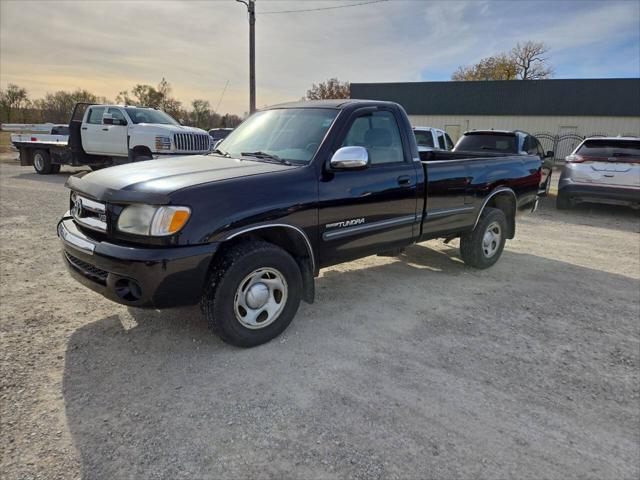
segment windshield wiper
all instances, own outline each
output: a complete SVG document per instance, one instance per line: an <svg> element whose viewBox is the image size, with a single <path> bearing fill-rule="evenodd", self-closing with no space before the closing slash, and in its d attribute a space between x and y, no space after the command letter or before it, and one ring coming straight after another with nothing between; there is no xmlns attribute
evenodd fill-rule
<svg viewBox="0 0 640 480"><path fill-rule="evenodd" d="M287 160L283 159L279 156L260 151L254 152L241 152L241 156L249 156L261 159L274 160L279 163L286 165L293 165Z"/></svg>
<svg viewBox="0 0 640 480"><path fill-rule="evenodd" d="M221 150L216 148L217 149L212 150L211 153L216 153L225 157L231 157L231 155L227 152L225 152ZM209 152L206 154L205 154L206 156Z"/></svg>

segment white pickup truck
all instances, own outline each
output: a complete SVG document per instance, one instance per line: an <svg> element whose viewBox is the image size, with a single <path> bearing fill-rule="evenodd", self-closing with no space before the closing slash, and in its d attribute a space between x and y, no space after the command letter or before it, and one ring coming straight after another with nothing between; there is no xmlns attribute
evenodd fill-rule
<svg viewBox="0 0 640 480"><path fill-rule="evenodd" d="M448 133L440 129L429 127L414 126L413 131L415 136L419 151L446 150L452 150L454 145Z"/></svg>
<svg viewBox="0 0 640 480"><path fill-rule="evenodd" d="M178 155L201 154L209 151L212 144L211 138L206 131L196 128L184 126L164 112L155 109L131 106L86 104L78 102L74 109L68 128L55 126L49 134L11 134L11 141L19 151L21 165L33 165L38 174L58 173L63 164L75 166L88 165L93 169L97 169L112 165L155 158L161 155Z"/></svg>

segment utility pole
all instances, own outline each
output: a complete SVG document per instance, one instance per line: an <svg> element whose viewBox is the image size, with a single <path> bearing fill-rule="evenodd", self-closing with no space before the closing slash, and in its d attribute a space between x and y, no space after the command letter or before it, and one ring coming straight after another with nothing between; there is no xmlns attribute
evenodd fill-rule
<svg viewBox="0 0 640 480"><path fill-rule="evenodd" d="M246 5L249 17L249 43L250 83L250 114L253 114L256 110L256 101L255 78L255 0L235 0Z"/></svg>

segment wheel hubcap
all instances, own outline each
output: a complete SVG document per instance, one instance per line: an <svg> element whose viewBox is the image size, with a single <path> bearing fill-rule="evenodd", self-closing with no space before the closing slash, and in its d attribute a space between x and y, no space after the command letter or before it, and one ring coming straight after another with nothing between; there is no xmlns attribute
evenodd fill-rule
<svg viewBox="0 0 640 480"><path fill-rule="evenodd" d="M258 329L266 327L275 321L282 312L287 300L287 283L281 272L272 268L258 268L244 278L237 289L234 300L234 309L237 320L245 327L251 329Z"/></svg>
<svg viewBox="0 0 640 480"><path fill-rule="evenodd" d="M35 166L38 170L42 170L43 168L43 160L41 154L36 154L34 157L34 162Z"/></svg>
<svg viewBox="0 0 640 480"><path fill-rule="evenodd" d="M483 252L486 258L490 258L495 255L500 245L501 241L501 229L498 223L494 222L488 226L485 232L483 239Z"/></svg>

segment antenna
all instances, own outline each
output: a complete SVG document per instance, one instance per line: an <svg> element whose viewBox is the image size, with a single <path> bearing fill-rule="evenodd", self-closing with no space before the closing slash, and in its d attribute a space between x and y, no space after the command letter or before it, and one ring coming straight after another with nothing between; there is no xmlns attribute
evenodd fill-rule
<svg viewBox="0 0 640 480"><path fill-rule="evenodd" d="M228 84L229 84L229 80L227 80L225 85L223 89L220 97L218 101L214 110L217 114L219 106L223 98L227 88Z"/></svg>

